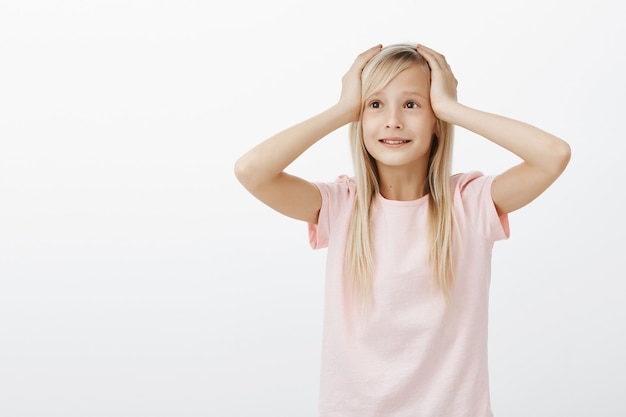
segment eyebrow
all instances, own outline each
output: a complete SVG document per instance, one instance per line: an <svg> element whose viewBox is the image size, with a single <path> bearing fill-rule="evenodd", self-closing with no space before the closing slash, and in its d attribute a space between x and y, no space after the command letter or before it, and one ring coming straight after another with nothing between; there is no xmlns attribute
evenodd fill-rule
<svg viewBox="0 0 626 417"><path fill-rule="evenodd" d="M423 98L427 98L427 96L426 96L420 92L415 90L406 90L401 92L403 93L401 94L406 95L417 95L422 97Z"/></svg>
<svg viewBox="0 0 626 417"><path fill-rule="evenodd" d="M416 95L426 100L429 100L429 95L425 95L422 93L416 90L405 90L401 91L401 96L414 96ZM381 91L379 91L367 97L367 101L373 98L377 98L381 96Z"/></svg>

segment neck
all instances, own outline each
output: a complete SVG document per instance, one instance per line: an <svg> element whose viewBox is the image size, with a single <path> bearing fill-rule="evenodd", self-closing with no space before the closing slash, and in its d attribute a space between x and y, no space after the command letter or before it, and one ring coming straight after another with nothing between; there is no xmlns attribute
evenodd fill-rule
<svg viewBox="0 0 626 417"><path fill-rule="evenodd" d="M389 200L410 201L418 199L425 195L426 184L427 178L426 173L426 169L421 169L414 167L408 169L401 167L392 167L379 165L378 168L380 191L383 197Z"/></svg>

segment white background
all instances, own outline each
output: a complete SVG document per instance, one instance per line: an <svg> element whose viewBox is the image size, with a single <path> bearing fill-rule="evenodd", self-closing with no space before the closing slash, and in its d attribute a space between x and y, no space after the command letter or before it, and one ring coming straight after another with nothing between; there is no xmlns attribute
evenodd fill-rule
<svg viewBox="0 0 626 417"><path fill-rule="evenodd" d="M235 159L264 138L333 104L340 92L340 79L358 53L376 43L421 42L445 54L459 81L459 98L464 104L527 121L568 140L574 155L563 176L535 202L511 216L512 237L495 246L490 309L490 362L493 408L496 416L626 416L625 258L623 206L625 57L623 16L612 1L293 1L70 1L5 1L0 2L0 416L316 416L323 296L324 252L309 249L305 224L282 217L247 194L232 175ZM345 128L317 144L291 167L289 171L314 181L331 181L340 173L352 174ZM514 156L461 129L457 129L455 172L476 169L495 175L518 161Z"/></svg>

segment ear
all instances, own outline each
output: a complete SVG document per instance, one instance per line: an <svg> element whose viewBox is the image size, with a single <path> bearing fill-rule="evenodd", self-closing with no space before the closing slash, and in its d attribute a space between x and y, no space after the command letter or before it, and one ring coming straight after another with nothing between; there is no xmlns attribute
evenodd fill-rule
<svg viewBox="0 0 626 417"><path fill-rule="evenodd" d="M434 131L433 135L439 137L441 134L443 122L439 119L437 118L435 122Z"/></svg>
<svg viewBox="0 0 626 417"><path fill-rule="evenodd" d="M428 161L429 170L432 163L434 156L436 153L439 146L439 140L438 135L434 133L431 140L431 143L429 155L429 163Z"/></svg>

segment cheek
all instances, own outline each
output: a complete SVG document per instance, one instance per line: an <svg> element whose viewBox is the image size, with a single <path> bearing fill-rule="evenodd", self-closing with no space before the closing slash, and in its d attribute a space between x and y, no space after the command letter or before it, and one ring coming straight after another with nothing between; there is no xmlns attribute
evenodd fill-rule
<svg viewBox="0 0 626 417"><path fill-rule="evenodd" d="M363 118L361 121L362 142L367 152L371 154L371 148L372 144L375 139L376 135L374 129L374 125L370 119Z"/></svg>
<svg viewBox="0 0 626 417"><path fill-rule="evenodd" d="M362 131L364 140L367 142L368 139L375 135L376 128L376 124L373 118L371 117L363 117L361 121Z"/></svg>
<svg viewBox="0 0 626 417"><path fill-rule="evenodd" d="M424 134L431 135L436 131L436 119L433 117L428 117L426 114L424 117L418 118L415 122L414 126L415 130L423 132Z"/></svg>

